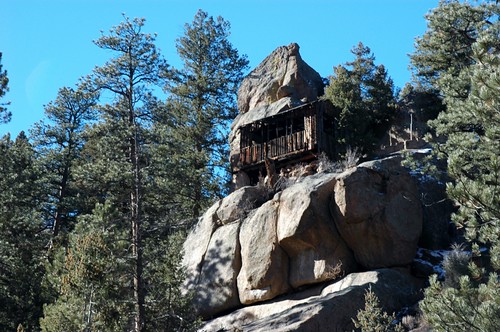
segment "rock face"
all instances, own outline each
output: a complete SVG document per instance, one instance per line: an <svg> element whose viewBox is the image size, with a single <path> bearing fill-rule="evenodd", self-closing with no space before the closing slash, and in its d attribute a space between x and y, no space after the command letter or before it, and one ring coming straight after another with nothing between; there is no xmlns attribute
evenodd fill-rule
<svg viewBox="0 0 500 332"><path fill-rule="evenodd" d="M306 177L303 182L285 189L280 198L280 205L277 230L279 242L288 254L290 258L290 284L295 288L317 282L331 279L336 267L341 267L343 271L348 272L355 270L356 266L352 253L341 238L337 231L328 208L336 181L335 175L331 174L321 174L323 175Z"/></svg>
<svg viewBox="0 0 500 332"><path fill-rule="evenodd" d="M393 158L382 161L376 161L365 163L354 169L347 171L339 177L334 189L335 195L335 202L331 205L335 223L342 237L353 251L357 262L366 269L404 265L410 264L415 256L419 239L422 229L422 209L416 184L405 170L398 166L399 158Z"/></svg>
<svg viewBox="0 0 500 332"><path fill-rule="evenodd" d="M223 199L222 200L220 205L216 212L218 220L223 224L231 223L246 216L246 213L261 205L267 200L266 194L263 188L247 186L242 188L239 190L232 193Z"/></svg>
<svg viewBox="0 0 500 332"><path fill-rule="evenodd" d="M195 303L199 312L205 319L241 306L269 300L303 287L338 278L364 268L381 268L408 265L415 255L422 224L421 206L413 181L394 159L365 163L339 174L320 173L306 177L278 193L263 205L261 200L268 196L254 186L241 188L210 208L189 235L184 247L185 253L184 265L189 273L185 289L195 291Z"/></svg>
<svg viewBox="0 0 500 332"><path fill-rule="evenodd" d="M440 216L441 206L434 209L423 208L421 202L422 189L428 188L426 182L410 176L408 171L400 166L400 158L392 157L362 164L339 173L328 173L317 164L311 163L298 173L291 169L281 173L268 171L269 178L280 177L279 192L262 186L248 186L251 175L240 171L233 180L238 189L209 208L189 234L185 243L183 265L188 273L183 292L193 291L195 309L205 320L214 319L202 326L202 331L349 331L354 329L352 319L363 305L365 292L369 289L376 293L384 310L391 311L416 302L419 286L407 271L418 269L424 275L428 272L414 264L418 243L424 239L428 248L445 245L447 238L436 235L447 227L448 214ZM239 114L231 126L230 141L231 161L239 161L240 129L246 125L294 107L317 100L323 92L323 78L302 60L297 43L278 48L243 80L238 93ZM422 235L423 219L432 224ZM426 195L440 202L439 196Z"/></svg>
<svg viewBox="0 0 500 332"><path fill-rule="evenodd" d="M240 248L238 238L240 223L232 223L219 228L213 233L208 246L204 258L204 262L200 272L200 277L195 286L196 297L194 299L194 305L201 316L205 317L209 317L223 311L237 307L240 305L236 283L236 279L241 267L241 263Z"/></svg>
<svg viewBox="0 0 500 332"><path fill-rule="evenodd" d="M290 288L288 281L289 266L288 262L289 258L285 251L279 246L276 229L278 214L279 200L273 199L262 206L250 217L242 222L239 239L241 246L242 265L241 270L238 276L238 288L241 304L250 304L270 299L287 292Z"/></svg>
<svg viewBox="0 0 500 332"><path fill-rule="evenodd" d="M245 78L240 86L238 93L238 108L242 114L260 107L267 106L283 98L289 98L293 102L299 102L304 98L310 101L316 100L318 95L322 94L323 87L323 83L319 74L306 63L302 59L299 52L299 44L293 43L287 46L280 46L267 57Z"/></svg>
<svg viewBox="0 0 500 332"><path fill-rule="evenodd" d="M278 47L267 57L242 81L238 93L238 108L240 113L233 122L229 138L230 142L231 156L239 154L240 139L239 128L253 122L276 114L281 111L313 101L323 94L324 83L320 75L301 58L298 44L293 43L287 46Z"/></svg>
<svg viewBox="0 0 500 332"><path fill-rule="evenodd" d="M235 311L228 315L207 322L200 330L208 332L241 330L250 332L285 331L317 332L342 331L350 331L354 330L352 319L360 308L364 307L364 296L368 288L376 294L384 310L390 312L402 307L413 303L418 300L418 283L408 274L391 269L382 269L363 273L353 273L340 281L326 286L304 291L300 293L285 296L269 303L246 307Z"/></svg>
<svg viewBox="0 0 500 332"><path fill-rule="evenodd" d="M192 290L199 282L201 269L210 241L211 237L217 226L216 213L220 205L220 202L218 202L207 210L197 224L196 224L188 235L183 246L183 251L188 254L184 255L183 258L182 264L186 269L186 273L188 277L184 286L185 290Z"/></svg>

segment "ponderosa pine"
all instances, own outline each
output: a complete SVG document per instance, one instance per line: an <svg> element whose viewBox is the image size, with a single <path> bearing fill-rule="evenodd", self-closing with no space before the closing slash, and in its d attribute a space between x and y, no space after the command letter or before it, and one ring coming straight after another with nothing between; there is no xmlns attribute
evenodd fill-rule
<svg viewBox="0 0 500 332"><path fill-rule="evenodd" d="M148 160L149 130L153 116L150 105L155 99L151 92L152 87L159 84L160 74L166 66L154 43L155 36L142 32L144 19L125 19L125 21L110 30L109 34L104 34L94 43L99 47L113 52L114 57L102 66L98 67L84 80L88 90L105 96L108 102L99 104L96 108L96 121L84 130L87 140L81 152L82 163L76 171L81 190L90 197L94 205L92 211L78 218L78 225L70 237L68 250L64 258L64 266L72 265L76 261L89 262L81 268L62 268L62 281L74 279L61 295L73 303L84 303L87 308L93 304L92 310L81 313L84 318L79 321L84 329L94 329L105 326L112 330L144 331L146 318L146 285L144 279L145 261L143 235L145 231L147 217L144 213L143 206L145 182L149 180L144 173ZM50 317L46 317L45 331L51 330ZM57 312L48 307L46 313ZM57 303L65 304L61 296Z"/></svg>
<svg viewBox="0 0 500 332"><path fill-rule="evenodd" d="M45 300L42 285L42 281L44 273L45 249L49 239L46 232L41 210L41 203L45 201L43 187L43 173L36 159L34 150L23 131L13 142L8 135L0 139L0 169L2 173L0 177L0 239L0 331L15 331L20 324L27 330L38 331L38 321L42 313L42 305Z"/></svg>
<svg viewBox="0 0 500 332"><path fill-rule="evenodd" d="M200 9L195 16L193 22L185 25L184 35L176 40L177 52L184 64L183 68L172 71L171 82L168 88L172 94L170 101L172 128L171 136L173 148L172 155L175 162L182 166L185 178L179 178L183 183L184 190L180 192L190 206L191 218L197 218L210 201L226 193L229 180L228 147L227 138L230 123L237 114L236 95L239 84L248 65L247 56L240 56L237 50L229 41L230 23L221 17L214 18Z"/></svg>
<svg viewBox="0 0 500 332"><path fill-rule="evenodd" d="M500 8L497 2L486 1L473 5L467 2L451 1L441 1L439 7L428 15L428 29L424 36L417 40L417 49L411 59L423 84L429 84L440 92L444 99L445 109L430 124L438 138L429 137L436 156L447 162L447 172L452 180L447 185L447 193L459 209L451 218L464 233L471 256L468 273L460 278L459 284L453 287L440 283L434 277L421 305L426 318L436 331L461 331L465 330L494 331L500 329L500 314L498 274L500 266L500 248L498 243L500 234L500 161L498 153L500 149L500 75L500 25L499 20Z"/></svg>
<svg viewBox="0 0 500 332"><path fill-rule="evenodd" d="M98 95L86 91L85 86L80 86L76 90L66 87L60 89L56 99L45 106L46 120L36 123L31 131L37 154L37 159L43 164L49 198L45 208L47 226L51 228L54 240L62 231L63 239L75 225L77 216L84 212L83 202L79 200L84 196L75 183L74 173L81 156L81 152L85 142L84 134L86 126L90 124L95 118L95 109Z"/></svg>
<svg viewBox="0 0 500 332"><path fill-rule="evenodd" d="M356 148L365 153L370 153L374 148L374 144L388 129L389 122L394 114L396 107L393 82L383 65L375 65L375 58L370 49L361 43L351 50L355 58L352 62L348 62L344 65L336 66L330 80L329 84L325 89L325 98L331 101L333 105L338 111L335 123L335 135L340 152L346 147Z"/></svg>

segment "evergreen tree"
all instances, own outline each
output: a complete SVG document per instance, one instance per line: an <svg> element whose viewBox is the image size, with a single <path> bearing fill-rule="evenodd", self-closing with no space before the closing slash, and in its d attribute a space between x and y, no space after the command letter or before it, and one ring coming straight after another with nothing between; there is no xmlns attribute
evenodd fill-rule
<svg viewBox="0 0 500 332"><path fill-rule="evenodd" d="M430 285L425 291L425 295L424 300L419 304L422 310L426 321L432 326L432 330L439 331L455 332L464 331L498 331L500 327L500 305L497 303L500 296L498 281L494 278L490 278L487 282L476 285L466 276L460 277L460 283L457 288L449 287L445 287L437 280L434 274L430 279Z"/></svg>
<svg viewBox="0 0 500 332"><path fill-rule="evenodd" d="M378 298L374 292L369 288L365 293L365 307L363 310L359 310L355 318L352 319L355 327L361 331L372 332L400 332L405 330L400 324L393 324L396 318L395 315L388 315L387 312L383 312Z"/></svg>
<svg viewBox="0 0 500 332"><path fill-rule="evenodd" d="M210 200L226 192L229 172L227 136L229 132L229 124L237 114L236 96L238 87L243 77L243 71L249 66L245 56L240 56L228 39L230 24L221 17L214 18L200 10L196 14L192 23L185 25L184 36L177 40L177 51L184 64L182 69L173 71L172 75L173 83L168 87L172 94L170 101L172 116L172 158L185 178L178 177L184 184L176 186L183 189L180 193L189 204L191 217L196 219Z"/></svg>
<svg viewBox="0 0 500 332"><path fill-rule="evenodd" d="M456 331L466 329L485 331L498 331L500 324L499 315L500 309L498 293L498 271L500 267L500 247L498 243L500 232L500 201L499 197L500 167L498 152L500 148L500 112L498 107L500 82L499 78L500 24L498 20L500 9L499 4L488 1L474 6L456 1L441 1L439 7L429 15L429 29L423 39L418 40L416 55L412 58L415 63L421 61L416 68L423 79L433 78L428 82L443 95L446 108L430 125L435 130L437 139L429 138L432 142L436 156L447 161L448 175L454 180L447 184L447 193L459 209L451 218L459 228L464 230L466 239L472 254L467 275L462 276L458 285L453 286L443 285L433 278L422 305L424 314L437 330ZM424 51L438 59L448 56L455 57L449 61L449 68L444 67L431 73L426 69L433 68L432 57L424 58L419 57ZM461 50L460 54L447 55L452 46ZM449 27L438 25L438 21L454 23ZM457 31L468 38L459 40L456 35Z"/></svg>
<svg viewBox="0 0 500 332"><path fill-rule="evenodd" d="M476 6L469 2L462 2L458 0L441 0L438 7L425 16L427 20L427 30L422 37L416 38L416 48L410 59L419 82L426 87L435 88L440 78L445 74L456 77L466 68L475 62L472 51L472 46L476 41L479 33L489 27L495 19L494 1L482 1L480 6ZM466 99L468 90L461 90L457 88L454 93Z"/></svg>
<svg viewBox="0 0 500 332"><path fill-rule="evenodd" d="M2 69L2 65L1 61L2 57L2 53L0 51L0 99L2 99L5 95L5 93L9 91L8 84L9 80L7 75L7 71L3 70ZM6 123L10 121L11 117L11 113L7 110L6 106L7 106L11 103L9 102L4 102L0 103L0 123Z"/></svg>
<svg viewBox="0 0 500 332"><path fill-rule="evenodd" d="M41 315L42 304L44 299L41 283L44 272L45 248L47 244L47 239L41 211L41 205L44 200L43 185L40 180L42 173L36 162L34 150L25 135L22 131L13 143L8 135L0 139L0 168L1 172L0 181L0 237L0 331L14 331L20 324L28 331L38 331L38 320Z"/></svg>
<svg viewBox="0 0 500 332"><path fill-rule="evenodd" d="M375 58L370 49L361 43L351 50L356 60L334 68L334 73L330 78L330 82L325 91L325 98L331 101L338 112L336 120L335 136L340 147L340 152L348 146L359 148L365 153L369 153L374 147L377 140L386 132L389 122L395 111L395 100L393 83L383 65L374 65Z"/></svg>
<svg viewBox="0 0 500 332"><path fill-rule="evenodd" d="M32 130L32 134L40 162L44 164L45 170L44 174L47 179L49 194L49 200L46 207L46 222L52 228L53 237L57 237L62 230L65 235L74 227L76 217L83 212L84 207L81 199L84 195L75 184L74 171L80 158L81 151L85 142L83 135L85 127L95 118L96 95L85 91L85 87L81 86L76 91L70 88L64 88L60 89L56 100L45 106L45 114L48 122L38 122Z"/></svg>
<svg viewBox="0 0 500 332"><path fill-rule="evenodd" d="M57 250L47 279L52 287L58 288L57 299L44 307L43 331L93 330L119 331L130 330L136 331L189 330L194 319L187 300L181 296L179 289L183 275L180 265L182 230L176 221L180 219L175 205L170 198L178 189L172 185L171 163L168 155L159 152L167 150L168 118L165 107L153 94L152 88L160 84L160 74L168 70L154 43L156 37L142 32L144 19L127 19L95 42L99 47L113 51L116 56L101 67L97 67L85 81L85 88L97 92L111 102L97 105L95 121L90 122L75 138L85 138L83 145L73 152L78 159L73 172L74 181L84 198L83 205L92 209L83 209L77 217L76 228L69 234L67 247ZM89 107L94 109L94 95L87 91L83 95Z"/></svg>
<svg viewBox="0 0 500 332"><path fill-rule="evenodd" d="M416 84L407 83L400 93L398 102L401 106L401 108L405 108L411 110L414 114L417 120L423 123L436 118L440 112L442 112L445 108L442 99L438 90L434 88L427 87L417 82Z"/></svg>
<svg viewBox="0 0 500 332"><path fill-rule="evenodd" d="M111 138L115 142L107 142L106 138L103 145L98 143L102 149L107 149L102 156L107 156L110 163L106 167L116 167L113 177L123 180L123 187L108 193L118 199L117 203L123 205L123 212L116 216L123 222L129 222L131 277L133 309L133 331L144 331L145 321L145 297L143 247L144 215L143 217L144 175L143 170L146 166L146 132L151 120L151 111L148 104L153 97L149 90L151 85L158 85L159 72L167 65L162 59L154 43L155 37L141 31L144 24L144 19L135 19L131 21L127 18L123 23L111 30L110 36L103 36L96 41L96 45L103 49L108 49L116 52L117 56L106 64L94 70L93 81L97 89L114 93L117 101L112 105L107 105L103 108L105 119L100 129L110 133Z"/></svg>
<svg viewBox="0 0 500 332"><path fill-rule="evenodd" d="M131 294L132 283L129 270L131 265L128 261L129 241L129 234L119 222L122 217L118 207L114 205L115 201L111 200L101 204L97 204L92 214L79 217L75 230L69 234L67 249L59 247L55 254L54 261L47 277L53 288L57 288L58 294L56 300L44 307L44 317L41 321L42 331L52 331L56 332L69 331L123 331L130 330L133 325L133 318L132 313L134 309Z"/></svg>
<svg viewBox="0 0 500 332"><path fill-rule="evenodd" d="M366 109L363 108L363 103L360 86L350 74L349 70L343 66L340 65L334 68L334 74L330 78L330 82L325 91L325 97L332 102L332 103L339 112L335 122L335 135L338 145L345 146L361 147L366 145L364 133L366 129L367 124L365 116Z"/></svg>

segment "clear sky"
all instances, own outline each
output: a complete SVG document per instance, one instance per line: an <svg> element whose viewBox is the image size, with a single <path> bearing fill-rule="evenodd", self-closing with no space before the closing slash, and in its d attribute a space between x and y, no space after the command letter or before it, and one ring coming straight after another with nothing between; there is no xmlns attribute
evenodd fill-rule
<svg viewBox="0 0 500 332"><path fill-rule="evenodd" d="M439 4L437 0L203 0L0 0L0 50L3 54L2 65L8 73L10 90L2 101L11 101L9 108L14 117L8 125L0 125L0 135L10 132L14 137L22 130L27 131L33 124L44 117L44 105L56 98L58 89L65 86L74 87L80 77L90 74L94 66L102 64L113 55L99 48L91 42L123 20L122 12L131 18L143 17L147 20L143 31L158 34L156 43L169 63L175 67L181 66L175 50L175 40L183 34L184 24L191 22L198 9L202 9L212 16L221 16L231 23L231 41L241 54L247 54L252 69L277 47L294 42L299 44L302 58L322 76L327 78L332 72L332 67L352 60L350 49L360 41L370 47L376 58L376 63L385 65L396 86L401 87L411 79L408 56L413 50L414 38L425 33L426 25L424 15Z"/></svg>

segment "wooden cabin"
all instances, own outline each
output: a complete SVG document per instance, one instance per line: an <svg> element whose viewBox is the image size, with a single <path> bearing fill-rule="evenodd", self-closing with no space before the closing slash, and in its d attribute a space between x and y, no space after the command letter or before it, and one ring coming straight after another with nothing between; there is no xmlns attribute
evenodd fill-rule
<svg viewBox="0 0 500 332"><path fill-rule="evenodd" d="M294 108L282 111L272 116L255 121L240 128L240 148L239 155L233 156L231 161L233 172L245 171L253 181L260 175L266 175L264 161L268 158L274 162L277 170L285 166L296 163L316 159L319 154L324 153L333 159L335 155L334 118L334 108L328 101L317 100Z"/></svg>

